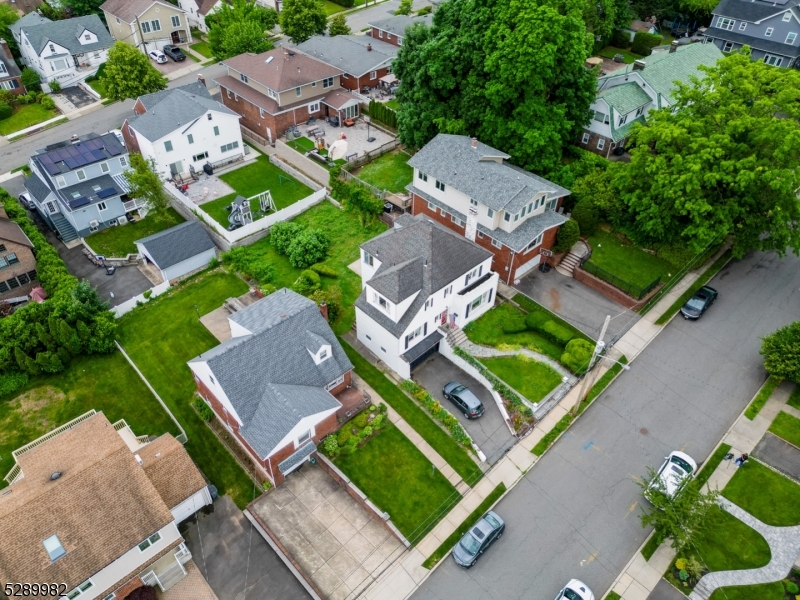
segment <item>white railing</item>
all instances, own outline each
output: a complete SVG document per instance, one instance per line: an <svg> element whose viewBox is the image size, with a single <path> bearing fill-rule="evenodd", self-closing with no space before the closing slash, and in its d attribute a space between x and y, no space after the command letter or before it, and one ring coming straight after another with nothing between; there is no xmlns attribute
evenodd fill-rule
<svg viewBox="0 0 800 600"><path fill-rule="evenodd" d="M19 464L16 464L6 476L5 476L4 480L10 485L15 482L18 478L21 479L22 477L21 468Z"/></svg>
<svg viewBox="0 0 800 600"><path fill-rule="evenodd" d="M134 199L123 202L123 207L126 212L130 212L136 210L145 206L148 202L138 199Z"/></svg>
<svg viewBox="0 0 800 600"><path fill-rule="evenodd" d="M190 560L192 556L191 553L186 546L185 543L181 543L177 551L174 556L181 564L184 564Z"/></svg>
<svg viewBox="0 0 800 600"><path fill-rule="evenodd" d="M111 426L113 427L115 431L119 431L122 429L128 428L128 425L124 419L120 419L120 420L116 422Z"/></svg>
<svg viewBox="0 0 800 600"><path fill-rule="evenodd" d="M90 418L96 414L96 410L92 409L86 413L53 430L24 446L12 452L12 454L15 459L32 449L45 442L70 429L76 425Z"/></svg>

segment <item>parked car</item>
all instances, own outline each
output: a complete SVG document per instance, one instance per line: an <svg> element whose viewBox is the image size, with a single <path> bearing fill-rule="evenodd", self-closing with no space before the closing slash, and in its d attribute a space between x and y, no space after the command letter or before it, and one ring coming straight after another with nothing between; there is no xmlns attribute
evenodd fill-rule
<svg viewBox="0 0 800 600"><path fill-rule="evenodd" d="M186 58L186 56L178 46L169 44L162 48L163 52L170 58L177 62L184 61Z"/></svg>
<svg viewBox="0 0 800 600"><path fill-rule="evenodd" d="M571 579L566 585L558 594L554 600L594 600L594 596L588 586L578 579Z"/></svg>
<svg viewBox="0 0 800 600"><path fill-rule="evenodd" d="M666 457L664 462L658 470L656 475L647 488L647 493L654 489L662 489L670 498L675 496L685 484L693 478L697 470L697 464L688 454L678 451L673 451Z"/></svg>
<svg viewBox="0 0 800 600"><path fill-rule="evenodd" d="M449 400L454 403L459 410L469 419L478 418L484 414L484 407L481 401L465 386L457 382L453 381L445 385L443 389L443 395Z"/></svg>
<svg viewBox="0 0 800 600"><path fill-rule="evenodd" d="M703 286L687 301L681 309L681 312L685 319L697 319L717 300L718 293L715 289L708 286Z"/></svg>
<svg viewBox="0 0 800 600"><path fill-rule="evenodd" d="M30 196L27 192L19 194L18 198L23 207L30 210L34 210L35 206Z"/></svg>
<svg viewBox="0 0 800 600"><path fill-rule="evenodd" d="M165 54L157 50L153 50L148 53L148 56L156 62L160 64L166 63L168 59Z"/></svg>
<svg viewBox="0 0 800 600"><path fill-rule="evenodd" d="M501 537L505 528L505 524L502 518L493 511L489 511L463 536L453 550L453 556L456 563L464 568L468 568L474 565L478 559L492 543Z"/></svg>

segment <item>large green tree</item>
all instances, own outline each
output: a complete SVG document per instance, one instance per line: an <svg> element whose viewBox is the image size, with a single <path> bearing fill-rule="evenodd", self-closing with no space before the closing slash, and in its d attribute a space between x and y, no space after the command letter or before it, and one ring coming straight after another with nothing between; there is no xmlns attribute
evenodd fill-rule
<svg viewBox="0 0 800 600"><path fill-rule="evenodd" d="M62 0L60 6L68 10L72 16L81 16L93 14L103 14L99 6L103 4L104 0Z"/></svg>
<svg viewBox="0 0 800 600"><path fill-rule="evenodd" d="M113 44L108 54L108 59L105 64L104 77L108 99L121 100L128 98L133 98L165 89L167 85L167 79L157 69L153 67L149 57L134 46L118 41Z"/></svg>
<svg viewBox="0 0 800 600"><path fill-rule="evenodd" d="M398 127L401 140L412 147L421 147L439 132L474 135L484 142L510 154L515 163L525 168L550 171L560 163L562 146L569 143L589 118L589 106L595 95L596 76L584 67L584 61L589 56L593 41L584 24L581 5L558 6L538 0L449 0L437 9L430 29L418 24L410 28L392 68L402 82L398 92Z"/></svg>
<svg viewBox="0 0 800 600"><path fill-rule="evenodd" d="M697 252L729 235L734 237L733 254L738 257L751 250L775 250L782 255L787 249L800 250L800 206L797 195L800 184L800 74L796 70L772 68L761 61L751 61L747 47L744 52L731 54L712 67L700 67L706 76L687 85L679 84L673 94L676 112L666 109L649 112L647 124L632 131L631 164L615 171L614 182L626 207L630 224L644 243L684 243Z"/></svg>
<svg viewBox="0 0 800 600"><path fill-rule="evenodd" d="M20 17L18 12L9 4L2 3L4 4L0 4L0 37L6 40L12 52L15 56L19 56L19 50L16 41L9 28L10 25L17 21Z"/></svg>
<svg viewBox="0 0 800 600"><path fill-rule="evenodd" d="M762 342L761 353L764 358L765 369L772 375L795 382L800 383L800 322L794 322L763 338Z"/></svg>
<svg viewBox="0 0 800 600"><path fill-rule="evenodd" d="M345 15L340 13L331 18L328 27L328 35L331 37L339 35L349 35L352 33L350 28L347 23Z"/></svg>
<svg viewBox="0 0 800 600"><path fill-rule="evenodd" d="M266 38L265 33L273 29L278 21L278 15L275 10L263 7L250 0L233 0L229 3L225 2L220 4L218 9L205 19L209 27L208 40L215 57L222 59L247 52L258 53L266 51L273 47L272 43Z"/></svg>
<svg viewBox="0 0 800 600"><path fill-rule="evenodd" d="M327 19L321 0L286 0L282 5L280 16L280 25L283 33L290 37L291 41L296 44L302 43L314 35L321 35L325 33L327 23Z"/></svg>
<svg viewBox="0 0 800 600"><path fill-rule="evenodd" d="M140 153L130 153L130 168L123 173L130 190L129 195L134 198L144 200L148 202L151 210L155 211L157 215L163 215L169 205L169 198L162 182L157 172L154 159L147 160Z"/></svg>

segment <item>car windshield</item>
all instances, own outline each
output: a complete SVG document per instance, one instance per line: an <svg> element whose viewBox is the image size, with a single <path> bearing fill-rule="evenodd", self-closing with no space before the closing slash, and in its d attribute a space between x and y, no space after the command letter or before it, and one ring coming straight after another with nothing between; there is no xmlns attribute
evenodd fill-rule
<svg viewBox="0 0 800 600"><path fill-rule="evenodd" d="M696 310L702 309L705 303L705 299L695 296L690 299L686 304L687 307L693 309L698 309Z"/></svg>
<svg viewBox="0 0 800 600"><path fill-rule="evenodd" d="M461 385L460 385L456 387L451 391L451 394L458 394L463 391L467 389L465 386Z"/></svg>
<svg viewBox="0 0 800 600"><path fill-rule="evenodd" d="M569 600L583 600L580 595L576 592L569 588L566 588L564 592L563 598L565 598Z"/></svg>
<svg viewBox="0 0 800 600"><path fill-rule="evenodd" d="M682 469L686 473L691 473L693 469L688 462L681 458L677 456L673 456L670 461L673 463L672 470L677 473L676 469L674 465L676 465ZM685 473L680 473L678 474L682 475Z"/></svg>
<svg viewBox="0 0 800 600"><path fill-rule="evenodd" d="M460 544L468 553L472 555L477 554L480 548L480 543L470 532L461 539Z"/></svg>
<svg viewBox="0 0 800 600"><path fill-rule="evenodd" d="M484 518L494 529L500 528L501 524L494 515L490 514L486 514Z"/></svg>

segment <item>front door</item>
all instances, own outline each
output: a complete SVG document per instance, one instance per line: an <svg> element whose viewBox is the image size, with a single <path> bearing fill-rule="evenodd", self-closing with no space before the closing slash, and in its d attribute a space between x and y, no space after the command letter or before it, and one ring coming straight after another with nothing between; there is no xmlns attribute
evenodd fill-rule
<svg viewBox="0 0 800 600"><path fill-rule="evenodd" d="M182 161L178 161L169 165L171 175L174 176L182 173L183 172L182 167Z"/></svg>
<svg viewBox="0 0 800 600"><path fill-rule="evenodd" d="M445 310L441 313L440 318L440 323L442 326L446 325L447 319L447 310Z"/></svg>
<svg viewBox="0 0 800 600"><path fill-rule="evenodd" d="M180 42L180 36L178 31L172 31L171 36L172 44L179 44Z"/></svg>

